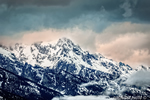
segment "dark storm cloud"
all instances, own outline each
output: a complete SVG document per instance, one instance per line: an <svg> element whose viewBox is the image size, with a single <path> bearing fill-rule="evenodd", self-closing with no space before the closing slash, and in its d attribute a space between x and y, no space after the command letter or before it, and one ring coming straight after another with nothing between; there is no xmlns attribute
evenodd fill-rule
<svg viewBox="0 0 150 100"><path fill-rule="evenodd" d="M134 15L134 16L140 20L147 22L147 21L150 22L150 5L149 7L150 3L150 0L138 0L136 7L133 9Z"/></svg>
<svg viewBox="0 0 150 100"><path fill-rule="evenodd" d="M33 5L35 6L28 5L22 7L22 6L13 7L9 7L5 4L1 5L0 8L0 34L4 34L2 35L8 34L12 34L16 32L17 33L22 31L35 30L39 30L43 28L55 28L59 29L64 28L73 27L77 25L81 26L81 27L85 28L87 27L87 23L89 23L88 27L90 27L90 24L92 24L91 28L96 29L98 28L95 28L101 26L99 29L102 27L106 28L104 27L108 26L105 24L108 23L103 21L103 26L102 26L98 22L96 27L96 25L95 23L100 19L101 15L101 10L103 10L101 6L100 6L98 11L98 8L95 8L95 9L88 7L90 9L88 9L81 3L75 2L67 6L45 6L40 7Z"/></svg>
<svg viewBox="0 0 150 100"><path fill-rule="evenodd" d="M91 28L92 30L100 32L112 23L115 22L121 22L128 21L136 23L137 22L145 22L145 20L148 24L150 21L150 14L149 7L150 1L148 0L95 0L45 0L0 0L0 34L6 35L22 32L22 31L39 30L46 28L54 28L58 29L74 27L74 26L78 26L84 29L85 28Z"/></svg>
<svg viewBox="0 0 150 100"><path fill-rule="evenodd" d="M34 42L37 40L41 40L43 41L51 39L55 39L62 36L69 36L78 41L78 44L82 44L83 47L88 48L92 50L96 50L105 54L110 57L119 61L122 60L122 61L130 64L137 63L149 65L150 63L150 39L149 41L150 35L150 8L149 3L150 5L150 0L0 0L0 39L1 43L10 42L11 38L16 37L21 39L19 40ZM16 42L16 38L15 41L13 39L12 41ZM51 30L46 32L45 30Z"/></svg>
<svg viewBox="0 0 150 100"><path fill-rule="evenodd" d="M29 5L34 5L43 6L56 5L68 5L69 4L71 0L0 0L1 5L2 4L5 4L9 6L16 6Z"/></svg>

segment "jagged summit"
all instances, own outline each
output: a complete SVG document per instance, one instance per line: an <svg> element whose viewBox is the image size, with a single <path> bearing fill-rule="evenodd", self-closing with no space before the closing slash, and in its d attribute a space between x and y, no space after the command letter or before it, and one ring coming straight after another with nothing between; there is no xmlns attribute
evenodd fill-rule
<svg viewBox="0 0 150 100"><path fill-rule="evenodd" d="M38 65L43 67L56 68L60 62L66 63L69 64L74 64L75 69L73 70L77 73L76 74L80 73L80 71L82 68L82 66L92 69L101 71L107 73L117 73L115 74L129 73L127 72L133 69L130 66L126 65L123 63L119 63L112 60L106 58L100 54L91 54L90 52L82 50L79 46L75 44L69 39L65 38L61 38L55 43L54 44L50 42L37 42L33 44L29 45L20 44L16 44L13 46L11 48L10 52L14 54L21 62L26 63L26 62L34 66L34 65Z"/></svg>
<svg viewBox="0 0 150 100"><path fill-rule="evenodd" d="M61 38L56 42L54 44L50 42L37 42L33 44L29 45L20 44L16 44L7 50L0 47L0 67L2 71L0 70L0 76L3 76L5 83L5 76L8 76L9 79L13 76L10 73L20 78L16 81L17 86L15 90L25 90L22 87L22 80L19 80L25 77L33 81L24 80L29 84L25 87L32 86L30 93L34 93L38 95L45 96L45 95L40 94L44 92L38 87L44 86L44 87L56 90L63 94L68 95L110 95L114 94L117 95L121 95L120 91L126 91L123 93L127 94L134 94L135 92L143 95L144 92L135 87L125 85L123 82L133 73L135 72L130 66L125 64L121 62L116 62L112 60L106 58L100 54L91 54L90 52L82 50L79 46L75 44L69 39L65 38ZM8 80L7 85L8 90L10 87L9 83L13 82L11 88L14 88L14 81L13 83L14 78ZM35 82L41 85L37 86L31 82ZM127 91L124 90L124 86L127 87ZM2 74L6 72L9 74L7 75ZM142 69L146 69L143 66Z"/></svg>
<svg viewBox="0 0 150 100"><path fill-rule="evenodd" d="M42 44L42 43L46 45L49 44L55 44L55 45L60 43L64 44L68 44L69 43L74 45L74 44L69 38L63 37L61 38L60 39L47 42L41 41L34 42L33 44Z"/></svg>
<svg viewBox="0 0 150 100"><path fill-rule="evenodd" d="M69 38L63 37L59 39L58 42L68 43L72 43L73 45L73 43Z"/></svg>
<svg viewBox="0 0 150 100"><path fill-rule="evenodd" d="M59 39L56 45L59 46L65 46L63 45L70 47L68 48L73 48L75 45L71 40L63 37L64 38Z"/></svg>

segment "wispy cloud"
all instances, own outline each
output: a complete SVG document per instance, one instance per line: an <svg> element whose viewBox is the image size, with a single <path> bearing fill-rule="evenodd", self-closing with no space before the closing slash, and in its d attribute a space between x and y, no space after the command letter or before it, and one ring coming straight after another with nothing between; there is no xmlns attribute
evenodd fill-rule
<svg viewBox="0 0 150 100"><path fill-rule="evenodd" d="M150 60L150 42L149 40L150 36L149 31L150 33L150 28L148 25L138 24L127 23L129 22L125 23L117 23L112 25L106 29L99 35L98 35L96 40L97 46L96 44L97 50L98 52L102 52L105 55L110 58L115 59L118 61L122 61L131 65L133 66L131 67L135 67L140 64L150 65L149 58Z"/></svg>
<svg viewBox="0 0 150 100"><path fill-rule="evenodd" d="M129 0L126 0L120 7L124 9L125 11L125 13L123 15L124 17L128 17L132 16L132 9L130 8L131 6L129 2Z"/></svg>
<svg viewBox="0 0 150 100"><path fill-rule="evenodd" d="M150 76L149 78L150 74L150 71L149 70L145 71L147 70L142 70L140 71L139 71L135 73L132 74L131 77L128 78L125 82L126 84L130 85L143 86L147 86L145 87L150 86Z"/></svg>
<svg viewBox="0 0 150 100"><path fill-rule="evenodd" d="M124 9L125 13L124 11L124 14L121 14L125 17L131 17L133 13L133 10L132 10L137 4L138 0L124 0L124 3L119 6L123 9Z"/></svg>

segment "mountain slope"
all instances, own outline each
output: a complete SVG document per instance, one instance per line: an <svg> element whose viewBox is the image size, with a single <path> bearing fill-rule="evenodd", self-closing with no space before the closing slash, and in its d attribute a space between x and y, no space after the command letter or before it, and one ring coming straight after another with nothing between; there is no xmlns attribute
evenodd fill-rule
<svg viewBox="0 0 150 100"><path fill-rule="evenodd" d="M150 92L145 92L145 90L142 90L138 87L128 85L124 83L130 75L132 73L135 71L128 65L123 64L125 63L119 62L119 63L112 60L106 58L100 54L91 54L87 51L83 51L79 46L74 44L71 40L64 38L58 40L58 42L54 44L41 42L35 43L31 45L18 44L18 43L13 46L8 47L4 49L0 47L0 67L13 73L19 77L28 79L35 84L46 87L46 88L57 91L64 95L105 95L113 96L126 95L135 95L140 93L142 96L148 95L146 94ZM127 91L123 88L128 88L129 91ZM28 83L27 79L25 82ZM52 95L55 96L60 96L58 95ZM34 94L38 95L38 93Z"/></svg>
<svg viewBox="0 0 150 100"><path fill-rule="evenodd" d="M86 83L92 80L104 80L113 79L113 76L110 74L99 71L98 71L83 67L82 72L84 71L83 75L77 75L73 73L69 72L64 69L60 68L61 67L65 66L66 67L74 67L74 65L63 63L65 62L59 62L56 67L56 69L53 69L45 68L35 65L37 66L33 66L29 64L25 63L26 64L21 63L14 57L12 61L9 57L8 57L4 55L0 54L0 58L4 60L0 60L0 63L1 67L14 73L22 77L27 78L37 83L42 85L43 86L50 88L52 88L61 92L66 95L77 95L82 94L79 90L78 86L79 87L80 87L79 85L83 84L81 83ZM75 91L72 91L73 90Z"/></svg>
<svg viewBox="0 0 150 100"><path fill-rule="evenodd" d="M1 48L0 47L0 52L4 54L0 54L0 87L0 96L4 97L3 98L3 99L7 99L23 100L32 100L30 99L39 100L50 100L54 97L58 96L62 96L62 94L56 91L46 87L40 84L39 84L33 80L23 77L20 73L20 69L21 71L24 67L24 64L21 63L17 61L17 57L16 59L15 56L9 52Z"/></svg>
<svg viewBox="0 0 150 100"><path fill-rule="evenodd" d="M87 51L83 51L79 46L74 44L71 40L64 38L61 39L59 39L57 43L53 45L53 44L41 42L30 45L16 44L15 46L11 46L11 52L14 53L17 58L21 61L25 63L26 62L34 66L34 65L38 65L44 67L49 67L55 69L56 66L58 62L63 61L71 64L75 64L75 70L74 70L76 74L79 74L80 71L82 66L86 66L85 67L97 70L107 73L112 74L122 74L129 73L127 72L133 69L128 65L126 65L123 63L122 62L118 63L114 61L108 59L104 57L100 54L91 54Z"/></svg>

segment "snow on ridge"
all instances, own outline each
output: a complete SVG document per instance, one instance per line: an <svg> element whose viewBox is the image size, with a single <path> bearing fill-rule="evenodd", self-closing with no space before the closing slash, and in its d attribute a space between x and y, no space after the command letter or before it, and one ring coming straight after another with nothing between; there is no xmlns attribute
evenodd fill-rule
<svg viewBox="0 0 150 100"><path fill-rule="evenodd" d="M12 53L6 50L1 47L0 48L0 54L1 54L9 58L13 61L12 57L14 56L11 54Z"/></svg>
<svg viewBox="0 0 150 100"><path fill-rule="evenodd" d="M8 51L0 47L0 53L8 57L12 54Z"/></svg>
<svg viewBox="0 0 150 100"><path fill-rule="evenodd" d="M42 46L46 46L50 45L55 46L56 45L58 41L54 40L53 41L43 42L42 40L41 44Z"/></svg>
<svg viewBox="0 0 150 100"><path fill-rule="evenodd" d="M16 44L11 52L15 54L15 56L21 60L21 61L26 62L34 66L35 65L39 65L42 67L48 67L53 68L54 65L55 67L55 63L56 63L60 60L67 61L68 63L72 63L76 64L77 71L76 72L76 73L80 73L79 72L81 65L85 66L85 67L101 71L106 73L110 73L111 75L111 67L108 68L101 64L103 62L107 64L107 67L109 63L111 63L115 66L114 68L120 71L122 71L122 73L124 73L126 72L121 70L123 69L119 68L119 63L106 58L102 55L99 53L91 54L87 51L82 50L79 46L75 44L69 39L65 38L62 38L57 41L43 42L37 42L33 44L29 45L20 44ZM91 56L91 55L97 58L97 60L93 58L84 58L85 59L84 61L82 56ZM87 62L89 61L85 61L86 60L90 60L91 64L91 65ZM128 70L125 68L126 66L122 68L126 70ZM74 50L74 49L78 51L77 52L75 51Z"/></svg>

